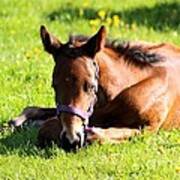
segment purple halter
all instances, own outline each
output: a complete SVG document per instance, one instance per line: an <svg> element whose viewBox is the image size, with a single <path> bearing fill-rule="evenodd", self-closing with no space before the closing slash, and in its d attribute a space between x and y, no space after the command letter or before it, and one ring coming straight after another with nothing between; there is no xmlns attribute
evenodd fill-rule
<svg viewBox="0 0 180 180"><path fill-rule="evenodd" d="M91 103L89 108L87 112L83 111L80 109L71 105L64 105L59 103L58 105L57 103L57 115L58 115L63 112L69 113L77 116L83 119L84 120L89 120L90 116L93 114L94 106L97 100L97 94L96 96L98 89L98 84L99 72L99 68L97 64L93 61L93 65L95 66L96 72L95 70L96 86L94 90L95 96L95 97Z"/></svg>
<svg viewBox="0 0 180 180"><path fill-rule="evenodd" d="M62 112L66 112L71 114L76 115L84 120L88 120L91 115L92 115L93 111L93 107L90 107L89 111L87 112L82 111L80 108L77 108L70 105L62 105L58 104L57 107L57 114L60 114Z"/></svg>

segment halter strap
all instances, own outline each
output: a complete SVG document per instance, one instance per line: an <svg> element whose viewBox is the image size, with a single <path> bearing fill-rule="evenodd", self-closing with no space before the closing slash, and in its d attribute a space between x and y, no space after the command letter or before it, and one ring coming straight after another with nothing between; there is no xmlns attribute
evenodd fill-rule
<svg viewBox="0 0 180 180"><path fill-rule="evenodd" d="M82 111L81 109L70 105L62 105L58 104L57 107L57 115L58 115L63 112L66 112L77 116L83 119L84 120L88 120L89 118L92 114L93 110L92 109L94 108L89 108L91 109L87 112Z"/></svg>

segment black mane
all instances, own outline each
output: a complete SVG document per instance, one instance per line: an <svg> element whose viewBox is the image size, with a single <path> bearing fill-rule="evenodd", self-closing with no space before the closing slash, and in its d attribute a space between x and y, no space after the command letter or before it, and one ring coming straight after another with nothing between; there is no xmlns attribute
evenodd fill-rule
<svg viewBox="0 0 180 180"><path fill-rule="evenodd" d="M108 40L107 38L106 42L105 47L110 48L116 52L119 53L119 56L123 56L125 61L129 64L133 64L137 66L143 67L144 66L150 66L154 63L159 62L163 60L163 57L156 53L150 53L146 47L146 50L143 46L137 45L132 45L128 42L121 42L117 40ZM74 45L75 47L75 41L82 42L82 43L87 41L89 38L89 37L81 35L76 35L78 36L70 36L69 41L67 44L70 45Z"/></svg>
<svg viewBox="0 0 180 180"><path fill-rule="evenodd" d="M139 66L150 66L154 63L162 61L163 57L156 53L152 53L148 52L148 49L146 49L142 46L138 45L131 45L131 44L127 42L123 43L118 43L115 41L113 41L109 43L111 44L107 44L107 47L111 48L115 51L121 55L119 56L123 56L125 61L129 64L133 64Z"/></svg>

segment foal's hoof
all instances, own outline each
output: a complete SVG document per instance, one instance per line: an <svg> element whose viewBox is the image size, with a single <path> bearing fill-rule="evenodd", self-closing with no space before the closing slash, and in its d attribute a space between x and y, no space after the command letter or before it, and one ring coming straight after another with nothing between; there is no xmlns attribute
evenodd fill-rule
<svg viewBox="0 0 180 180"><path fill-rule="evenodd" d="M12 119L8 122L8 126L12 128L22 127L22 124L19 120L19 119L14 120Z"/></svg>

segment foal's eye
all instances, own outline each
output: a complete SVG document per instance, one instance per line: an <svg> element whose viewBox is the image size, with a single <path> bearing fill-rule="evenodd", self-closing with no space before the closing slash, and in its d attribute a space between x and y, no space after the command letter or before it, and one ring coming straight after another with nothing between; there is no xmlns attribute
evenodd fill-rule
<svg viewBox="0 0 180 180"><path fill-rule="evenodd" d="M87 82L85 82L83 88L85 92L90 92L94 90L95 88L95 86L94 85Z"/></svg>
<svg viewBox="0 0 180 180"><path fill-rule="evenodd" d="M72 85L76 83L77 82L77 78L74 76L69 76L64 79L64 80L66 84L71 84Z"/></svg>

